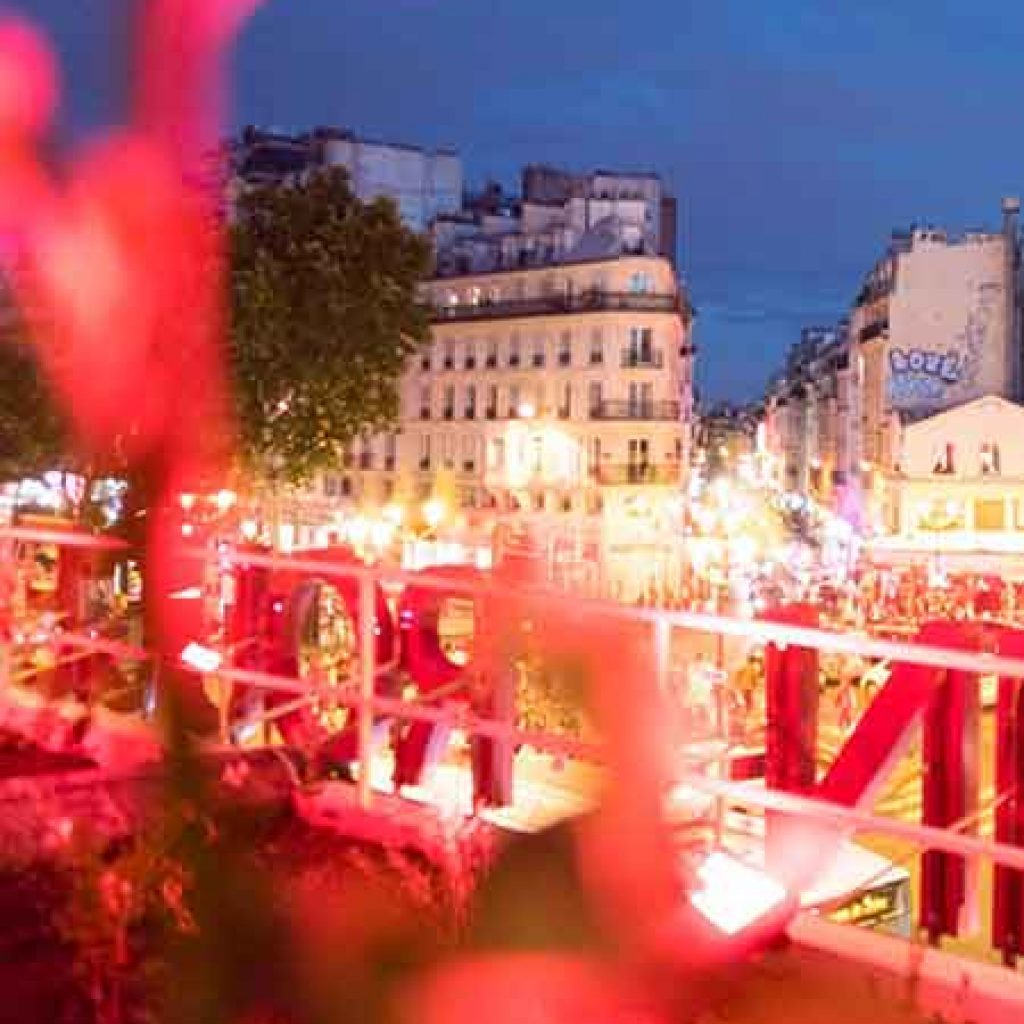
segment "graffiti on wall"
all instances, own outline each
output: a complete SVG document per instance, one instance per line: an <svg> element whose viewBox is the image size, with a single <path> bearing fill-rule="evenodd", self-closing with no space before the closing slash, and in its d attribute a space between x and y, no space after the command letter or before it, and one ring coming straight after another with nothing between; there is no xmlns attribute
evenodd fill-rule
<svg viewBox="0 0 1024 1024"><path fill-rule="evenodd" d="M976 289L964 326L951 338L952 344L943 348L893 346L889 351L888 380L889 407L902 410L926 407L944 407L977 397L976 391L979 386L990 386L994 375L981 372L992 359L1003 361L1001 340L997 335L996 315L1002 300L1002 287L997 281L981 283Z"/></svg>

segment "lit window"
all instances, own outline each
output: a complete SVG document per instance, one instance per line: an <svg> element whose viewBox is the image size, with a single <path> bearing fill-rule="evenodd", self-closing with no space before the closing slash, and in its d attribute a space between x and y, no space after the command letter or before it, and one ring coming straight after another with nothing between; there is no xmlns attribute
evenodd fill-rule
<svg viewBox="0 0 1024 1024"><path fill-rule="evenodd" d="M1001 499L978 499L974 505L974 528L979 531L990 532L1000 532L1006 529L1005 502Z"/></svg>

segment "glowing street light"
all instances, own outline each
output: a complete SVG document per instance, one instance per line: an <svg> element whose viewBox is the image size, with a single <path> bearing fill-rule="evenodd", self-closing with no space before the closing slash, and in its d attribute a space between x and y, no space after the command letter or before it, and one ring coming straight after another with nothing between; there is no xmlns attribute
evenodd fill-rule
<svg viewBox="0 0 1024 1024"><path fill-rule="evenodd" d="M536 408L531 402L522 402L518 407L518 416L523 419L533 419L536 414Z"/></svg>
<svg viewBox="0 0 1024 1024"><path fill-rule="evenodd" d="M395 503L391 503L386 505L382 512L383 518L389 523L396 527L400 526L404 519L404 509L399 505Z"/></svg>
<svg viewBox="0 0 1024 1024"><path fill-rule="evenodd" d="M223 514L229 511L234 505L237 499L236 494L232 491L225 489L221 489L216 495L214 501L219 512Z"/></svg>
<svg viewBox="0 0 1024 1024"><path fill-rule="evenodd" d="M422 509L424 520L431 529L437 529L443 520L445 515L445 507L443 502L438 499L430 499L424 504Z"/></svg>

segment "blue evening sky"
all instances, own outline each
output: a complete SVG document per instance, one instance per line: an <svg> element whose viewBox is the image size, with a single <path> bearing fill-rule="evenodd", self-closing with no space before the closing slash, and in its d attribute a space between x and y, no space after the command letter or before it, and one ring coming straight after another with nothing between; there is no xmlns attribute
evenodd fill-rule
<svg viewBox="0 0 1024 1024"><path fill-rule="evenodd" d="M664 176L681 201L681 264L698 310L699 380L706 397L754 398L802 325L829 322L843 312L892 227L923 219L956 228L998 224L1000 196L1023 190L1024 4L994 0L556 0L266 0L241 41L235 73L235 121L298 128L320 123L347 126L369 137L459 149L471 183L492 175L513 186L520 165L539 160L572 166L656 170ZM34 17L51 33L67 71L66 133L71 136L117 115L121 76L120 45L105 16L127 0L23 0L8 6Z"/></svg>

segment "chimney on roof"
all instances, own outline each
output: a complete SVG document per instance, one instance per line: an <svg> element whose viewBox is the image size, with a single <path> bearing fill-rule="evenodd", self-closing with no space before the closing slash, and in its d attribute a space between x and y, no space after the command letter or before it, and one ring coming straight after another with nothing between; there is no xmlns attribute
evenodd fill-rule
<svg viewBox="0 0 1024 1024"><path fill-rule="evenodd" d="M1024 392L1024 341L1021 336L1021 297L1019 224L1020 200L1016 197L1004 197L1002 204L1005 263L1006 321L1007 340L1006 351L1006 379L1003 395L1018 402Z"/></svg>

